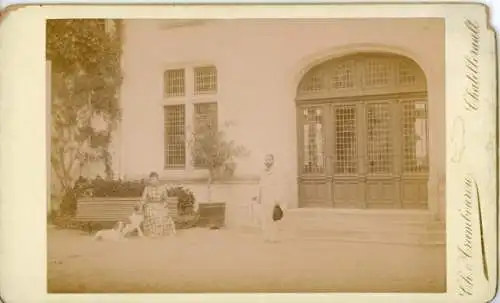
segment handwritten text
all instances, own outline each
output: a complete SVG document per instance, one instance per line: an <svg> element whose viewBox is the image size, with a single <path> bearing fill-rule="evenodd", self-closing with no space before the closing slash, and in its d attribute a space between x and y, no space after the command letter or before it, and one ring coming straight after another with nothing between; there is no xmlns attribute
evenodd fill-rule
<svg viewBox="0 0 500 303"><path fill-rule="evenodd" d="M470 20L466 18L464 24L470 34L470 48L467 54L464 58L467 82L464 97L465 106L468 111L476 111L479 109L480 97L480 91L479 87L480 83L479 62L480 50L480 28L478 23Z"/></svg>

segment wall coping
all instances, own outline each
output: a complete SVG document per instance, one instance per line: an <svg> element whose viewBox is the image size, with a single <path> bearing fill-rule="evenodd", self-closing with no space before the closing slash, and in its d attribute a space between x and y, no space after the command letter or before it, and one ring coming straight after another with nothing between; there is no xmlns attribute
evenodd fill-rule
<svg viewBox="0 0 500 303"><path fill-rule="evenodd" d="M195 184L206 185L208 178L203 176L195 176L197 177L189 176L165 176L160 178L162 183L172 183L191 184ZM236 176L226 179L214 180L212 184L214 185L245 184L257 184L259 181L259 175L245 175L243 176Z"/></svg>

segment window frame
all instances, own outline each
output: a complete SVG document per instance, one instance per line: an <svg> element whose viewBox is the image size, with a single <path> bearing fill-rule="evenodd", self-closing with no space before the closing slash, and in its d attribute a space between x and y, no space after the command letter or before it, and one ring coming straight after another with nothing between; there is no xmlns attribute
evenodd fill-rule
<svg viewBox="0 0 500 303"><path fill-rule="evenodd" d="M184 125L184 131L182 135L184 138L184 152L185 154L187 146L186 143L186 133L185 129L186 119L186 108L185 104L166 104L164 105L163 106L163 138L164 142L163 147L163 166L164 170L181 170L185 169L186 165L186 158L184 154L184 162L185 163L179 164L167 164L167 146L166 139L167 135L166 122L167 124L166 117L167 107L182 106L183 111L184 115L182 119L183 119Z"/></svg>
<svg viewBox="0 0 500 303"><path fill-rule="evenodd" d="M165 160L166 156L166 145L164 140L163 148L163 170L168 174L184 174L187 172L194 173L206 170L203 168L196 167L192 158L189 142L192 139L191 132L194 126L195 112L195 104L206 103L217 103L217 123L219 126L219 106L218 98L220 89L220 73L216 64L207 62L191 62L165 66L161 72L162 82L162 99L161 106L163 111L165 106L174 105L184 105L184 124L185 152L184 161L185 163L183 167L168 167ZM195 91L195 69L214 66L216 74L216 90L212 93L207 93L197 94ZM184 69L184 96L167 96L165 86L165 75L168 70L177 70ZM165 138L165 116L163 119L163 141Z"/></svg>

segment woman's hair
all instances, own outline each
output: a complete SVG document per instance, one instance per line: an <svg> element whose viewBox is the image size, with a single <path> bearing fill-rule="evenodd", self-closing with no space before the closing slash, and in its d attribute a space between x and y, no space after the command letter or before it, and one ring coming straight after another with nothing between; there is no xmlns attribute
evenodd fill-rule
<svg viewBox="0 0 500 303"><path fill-rule="evenodd" d="M159 178L159 177L158 173L154 172L151 172L149 175L150 180L152 178Z"/></svg>

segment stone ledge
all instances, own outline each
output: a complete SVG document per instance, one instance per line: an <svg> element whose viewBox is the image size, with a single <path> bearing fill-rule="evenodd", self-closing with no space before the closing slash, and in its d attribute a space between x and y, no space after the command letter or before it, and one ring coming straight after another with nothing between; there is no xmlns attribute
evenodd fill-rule
<svg viewBox="0 0 500 303"><path fill-rule="evenodd" d="M170 183L193 184L206 184L209 178L202 176L186 176L184 175L174 176L161 176L161 183ZM241 176L235 176L231 178L218 180L214 180L212 184L214 185L235 184L257 184L259 180L258 175L243 175Z"/></svg>

